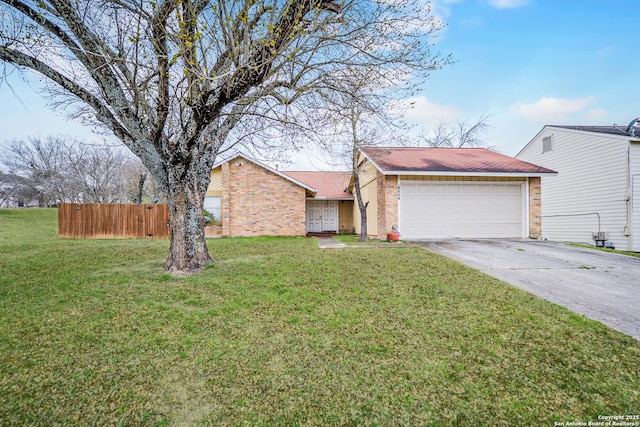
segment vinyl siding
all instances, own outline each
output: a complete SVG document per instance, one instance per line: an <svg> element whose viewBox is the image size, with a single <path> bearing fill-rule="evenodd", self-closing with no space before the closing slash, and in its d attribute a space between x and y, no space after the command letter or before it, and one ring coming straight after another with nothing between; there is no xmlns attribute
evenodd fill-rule
<svg viewBox="0 0 640 427"><path fill-rule="evenodd" d="M609 238L618 249L629 249L629 240L625 234L627 224L628 164L628 140L607 135L545 127L516 157L522 160L557 171L559 175L550 177L546 176L542 178L542 237L550 240L588 243L593 245L592 232L598 231L598 220L596 215L585 215L592 213L599 213L601 221L600 230L609 232ZM542 153L542 138L552 136L553 150ZM553 217L556 215L570 215L572 216Z"/></svg>
<svg viewBox="0 0 640 427"><path fill-rule="evenodd" d="M635 142L630 144L629 152L630 154L630 193L631 199L629 202L630 221L631 245L631 250L640 252L640 143Z"/></svg>
<svg viewBox="0 0 640 427"><path fill-rule="evenodd" d="M223 188L222 181L222 169L220 166L212 170L211 175L211 179L207 189L206 196L220 196Z"/></svg>

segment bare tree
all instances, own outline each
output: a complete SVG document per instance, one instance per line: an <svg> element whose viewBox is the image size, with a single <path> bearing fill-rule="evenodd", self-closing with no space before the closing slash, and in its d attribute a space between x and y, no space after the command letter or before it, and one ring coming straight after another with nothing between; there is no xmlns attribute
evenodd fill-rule
<svg viewBox="0 0 640 427"><path fill-rule="evenodd" d="M58 202L81 202L77 196L77 186L68 173L70 152L68 145L62 138L50 138L43 140L36 138L32 138L27 142L15 140L9 143L8 147L4 150L2 162L7 169L23 178L23 187L21 191L27 199L38 198L38 206L54 206Z"/></svg>
<svg viewBox="0 0 640 427"><path fill-rule="evenodd" d="M431 147L437 147L456 148L484 146L486 143L483 136L490 126L488 122L489 117L486 115L481 115L476 122L470 122L467 120L460 121L455 124L441 122L434 128L428 131L423 131L419 137L421 143Z"/></svg>
<svg viewBox="0 0 640 427"><path fill-rule="evenodd" d="M27 200L37 198L39 206L53 206L59 202L86 203L116 203L129 202L133 200L131 188L134 178L130 170L137 174L143 167L137 159L121 148L106 146L84 144L64 137L50 137L45 139L31 138L25 142L17 140L10 142L8 148L4 150L2 162L6 168L21 177L19 192L22 198Z"/></svg>
<svg viewBox="0 0 640 427"><path fill-rule="evenodd" d="M46 77L50 83L49 91L62 106L77 105L77 118L107 128L138 156L162 189L170 206L170 247L165 269L178 273L195 272L211 261L203 234L203 200L217 153L235 142L252 144L282 136L297 137L297 132L310 133L316 126L315 113L324 102L323 93L333 90L332 75L348 67L387 79L396 86L423 77L444 58L432 54L424 37L438 27L427 8L416 2L401 1L249 0L231 0L212 2L205 0L162 0L143 2L128 0L0 0L0 60L20 70L30 69Z"/></svg>
<svg viewBox="0 0 640 427"><path fill-rule="evenodd" d="M38 190L34 188L29 179L23 177L12 173L0 173L0 207L40 207L45 206L42 196Z"/></svg>
<svg viewBox="0 0 640 427"><path fill-rule="evenodd" d="M384 90L383 84L370 76L349 70L348 75L343 78L336 79L339 90L334 91L327 109L334 124L332 135L328 138L323 138L339 143L331 143L324 147L331 157L343 158L352 175L352 186L360 216L359 241L366 241L368 237L367 222L369 200L365 201L362 193L361 182L363 162L360 153L360 147L386 144L392 139L395 115L391 113L390 102L390 93ZM339 155L334 154L336 150L340 151Z"/></svg>
<svg viewBox="0 0 640 427"><path fill-rule="evenodd" d="M8 173L4 173L0 171L0 208L5 207L13 207L17 206L17 199L19 198L21 182L21 177L14 174Z"/></svg>

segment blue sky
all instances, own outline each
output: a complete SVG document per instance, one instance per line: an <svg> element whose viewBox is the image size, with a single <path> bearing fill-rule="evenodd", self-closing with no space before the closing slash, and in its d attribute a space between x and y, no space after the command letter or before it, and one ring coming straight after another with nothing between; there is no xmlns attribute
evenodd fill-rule
<svg viewBox="0 0 640 427"><path fill-rule="evenodd" d="M640 88L640 32L639 28L640 4L631 0L437 0L432 2L433 12L447 25L435 41L434 51L452 54L456 62L442 70L433 72L422 93L415 99L415 108L409 112L408 119L419 128L429 129L442 121L474 120L484 114L489 116L490 129L485 136L487 144L508 155L515 155L546 124L625 125L640 114L640 106L637 101ZM19 79L11 76L8 81L22 100L20 104L7 84L0 86L0 145L11 139L36 135L43 136L63 134L82 139L101 139L81 125L68 121L62 112L53 112L45 106L44 99ZM300 158L292 167L302 169L309 167L309 163Z"/></svg>
<svg viewBox="0 0 640 427"><path fill-rule="evenodd" d="M442 52L451 52L457 62L443 70L434 72L417 103L418 107L409 116L428 127L442 120L453 121L476 118L483 114L489 115L491 128L486 137L488 144L509 155L514 155L546 124L627 124L640 113L637 103L640 56L637 51L640 33L637 23L640 16L640 5L635 1L519 0L440 0L434 3L434 10L447 25L434 48Z"/></svg>

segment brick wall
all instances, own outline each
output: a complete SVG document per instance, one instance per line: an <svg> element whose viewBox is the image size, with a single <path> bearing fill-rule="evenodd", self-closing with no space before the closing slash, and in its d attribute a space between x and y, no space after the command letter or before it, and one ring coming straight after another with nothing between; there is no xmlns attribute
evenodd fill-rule
<svg viewBox="0 0 640 427"><path fill-rule="evenodd" d="M531 177L529 180L529 238L534 239L539 239L542 237L541 224L542 221L541 216L541 177Z"/></svg>
<svg viewBox="0 0 640 427"><path fill-rule="evenodd" d="M397 195L398 183L398 176L386 176L378 172L377 177L377 202L377 239L385 240L393 225L398 226L398 199Z"/></svg>
<svg viewBox="0 0 640 427"><path fill-rule="evenodd" d="M223 225L222 235L227 237L234 236L302 236L306 234L305 217L305 189L270 171L263 168L248 160L238 156L233 160L222 165L222 178L223 190L221 200L221 213Z"/></svg>

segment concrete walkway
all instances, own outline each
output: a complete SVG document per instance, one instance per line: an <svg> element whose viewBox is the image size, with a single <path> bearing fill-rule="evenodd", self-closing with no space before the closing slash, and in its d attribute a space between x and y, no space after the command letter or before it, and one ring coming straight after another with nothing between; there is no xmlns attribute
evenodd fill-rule
<svg viewBox="0 0 640 427"><path fill-rule="evenodd" d="M363 244L350 244L348 245L341 242L331 236L317 236L318 244L321 249L328 249L351 248L366 248L370 249L377 248L402 248L413 247L414 245L410 243L400 242L388 243L390 242L384 242L374 243L370 241Z"/></svg>
<svg viewBox="0 0 640 427"><path fill-rule="evenodd" d="M333 237L317 237L318 243L320 248L323 249L345 248L348 246L343 243L339 242L338 240Z"/></svg>

